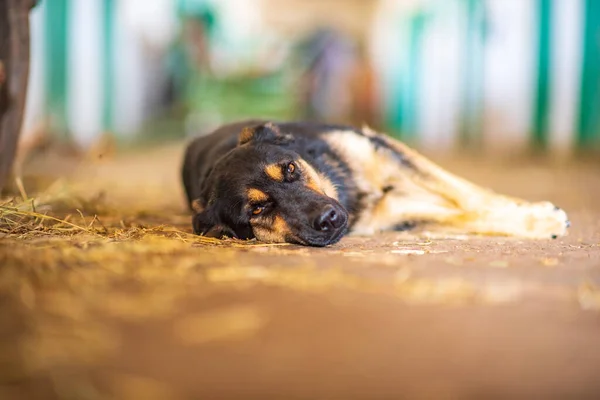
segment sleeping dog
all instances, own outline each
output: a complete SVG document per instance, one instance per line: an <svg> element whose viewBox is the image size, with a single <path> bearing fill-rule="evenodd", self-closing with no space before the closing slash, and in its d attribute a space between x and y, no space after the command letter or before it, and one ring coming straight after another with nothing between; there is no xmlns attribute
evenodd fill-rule
<svg viewBox="0 0 600 400"><path fill-rule="evenodd" d="M555 238L566 234L569 222L564 211L548 202L533 203L497 194L451 174L397 140L369 129L304 122L276 123L261 121L248 121L224 126L207 136L199 137L190 143L185 154L182 175L188 202L194 213L193 228L198 235L256 240L267 242L286 242L315 246L325 246L335 243L348 232L366 235L382 231L410 229L419 226L456 233L502 235L530 238Z"/></svg>

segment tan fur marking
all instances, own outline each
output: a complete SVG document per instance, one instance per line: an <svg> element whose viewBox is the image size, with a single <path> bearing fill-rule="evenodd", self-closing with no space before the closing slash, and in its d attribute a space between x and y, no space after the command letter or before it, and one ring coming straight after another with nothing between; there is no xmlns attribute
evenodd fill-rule
<svg viewBox="0 0 600 400"><path fill-rule="evenodd" d="M308 178L306 186L310 189L319 193L324 194L323 190L320 187L316 180Z"/></svg>
<svg viewBox="0 0 600 400"><path fill-rule="evenodd" d="M205 207L201 204L200 199L196 199L191 202L191 207L196 213L200 213L204 211Z"/></svg>
<svg viewBox="0 0 600 400"><path fill-rule="evenodd" d="M258 203L266 201L270 198L267 194L260 190L255 188L251 188L247 190L247 197L250 202Z"/></svg>
<svg viewBox="0 0 600 400"><path fill-rule="evenodd" d="M258 240L265 242L275 243L279 243L286 242L286 238L291 232L290 228L286 221L280 216L276 215L274 218L272 223L267 227L260 223L254 223L252 227L254 234Z"/></svg>
<svg viewBox="0 0 600 400"><path fill-rule="evenodd" d="M338 200L338 194L337 190L335 186L328 177L320 173L318 173L318 174L324 194L331 198Z"/></svg>
<svg viewBox="0 0 600 400"><path fill-rule="evenodd" d="M300 159L298 163L301 167L306 180L306 186L310 189L319 193L335 199L337 200L338 196L337 191L331 181L326 177L318 172L304 160Z"/></svg>
<svg viewBox="0 0 600 400"><path fill-rule="evenodd" d="M283 172L281 166L277 164L269 164L271 165L267 165L264 169L265 173L272 179L279 182L283 182L284 178Z"/></svg>
<svg viewBox="0 0 600 400"><path fill-rule="evenodd" d="M244 128L243 128L239 136L239 144L243 144L251 140L254 135L254 129L250 127L246 127Z"/></svg>

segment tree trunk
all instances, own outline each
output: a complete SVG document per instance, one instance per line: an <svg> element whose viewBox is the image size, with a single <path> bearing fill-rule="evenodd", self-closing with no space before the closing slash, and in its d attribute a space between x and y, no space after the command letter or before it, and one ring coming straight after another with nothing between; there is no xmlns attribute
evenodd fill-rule
<svg viewBox="0 0 600 400"><path fill-rule="evenodd" d="M6 185L14 160L23 117L26 97L29 68L29 11L36 2L32 0L0 0L0 191Z"/></svg>

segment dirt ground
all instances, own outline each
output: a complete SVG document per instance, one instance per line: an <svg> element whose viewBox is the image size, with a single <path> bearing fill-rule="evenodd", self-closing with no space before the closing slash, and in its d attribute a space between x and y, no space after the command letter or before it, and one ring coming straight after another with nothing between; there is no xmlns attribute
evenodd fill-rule
<svg viewBox="0 0 600 400"><path fill-rule="evenodd" d="M347 237L336 245L321 249L250 242L204 240L190 234L190 218L185 209L178 174L182 145L101 158L95 157L76 162L65 156L45 156L28 165L23 188L42 186L64 176L38 196L37 213L55 216L66 223L17 214L25 226L11 225L0 233L0 399L263 399L534 398L600 398L600 164L513 160L502 163L476 157L440 161L449 169L497 191L534 200L550 200L567 210L573 224L569 236L555 240L528 241L498 237L435 236L427 232L382 234L374 237ZM15 204L4 203L4 219Z"/></svg>

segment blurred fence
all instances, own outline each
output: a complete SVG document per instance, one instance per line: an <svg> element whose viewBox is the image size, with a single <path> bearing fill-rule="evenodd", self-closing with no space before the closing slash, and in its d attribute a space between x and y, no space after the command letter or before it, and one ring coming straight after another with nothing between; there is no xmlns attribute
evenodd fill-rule
<svg viewBox="0 0 600 400"><path fill-rule="evenodd" d="M449 147L456 144L514 149L532 145L543 148L568 149L573 147L588 148L600 145L600 2L591 0L433 0L409 3L389 1L379 10L371 42L382 89L385 120L388 126L409 138L415 138L427 146Z"/></svg>
<svg viewBox="0 0 600 400"><path fill-rule="evenodd" d="M175 29L174 15L170 1L154 0L147 2L136 0L42 0L31 13L32 46L30 82L24 134L44 122L55 132L72 137L80 143L89 143L102 133L110 131L126 134L135 132L152 113L152 101L157 97L153 91L162 85L163 75L160 57L161 49L168 45Z"/></svg>
<svg viewBox="0 0 600 400"><path fill-rule="evenodd" d="M364 49L372 66L377 120L369 121L406 140L435 150L459 146L514 150L529 147L565 151L575 148L599 148L600 136L600 0L364 0L372 4L373 15L364 15L367 37L350 37ZM310 64L293 57L295 41L303 39L280 36L280 27L263 24L263 0L42 0L32 15L32 69L25 130L48 118L54 130L67 133L84 144L105 130L128 136L138 132L167 105L174 101L185 104L185 121L200 126L248 116L291 118L306 116L301 99L302 66ZM345 83L323 86L340 92L320 98L343 103L356 78L350 74ZM350 11L342 0L328 18ZM349 110L346 116L335 115L335 119L355 122L356 110ZM306 31L322 29L323 15L317 24ZM322 79L340 79L334 70Z"/></svg>

